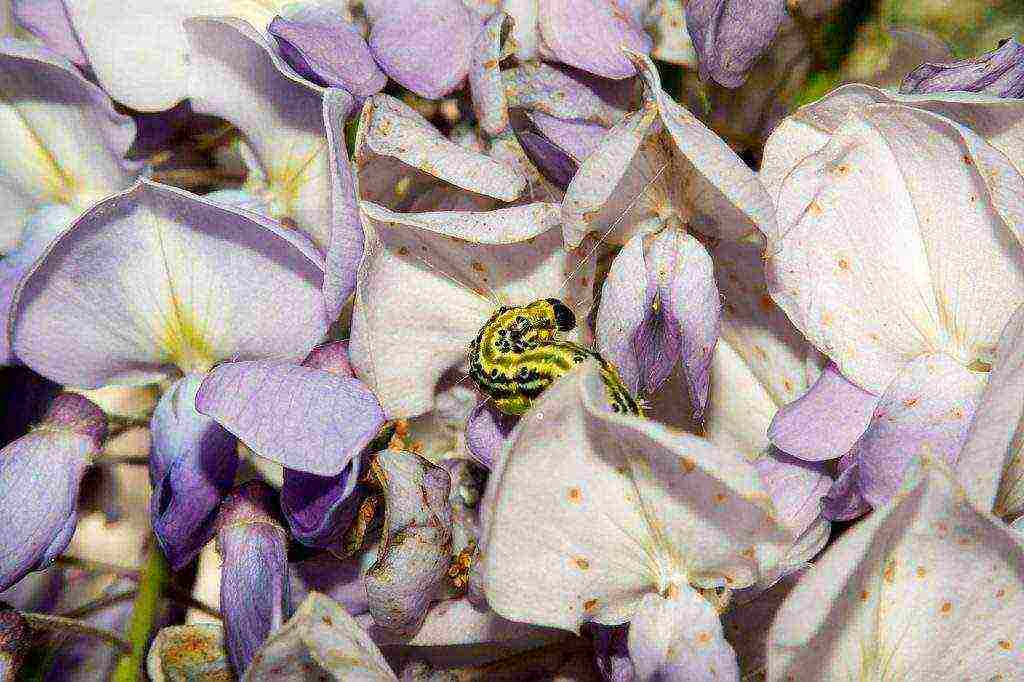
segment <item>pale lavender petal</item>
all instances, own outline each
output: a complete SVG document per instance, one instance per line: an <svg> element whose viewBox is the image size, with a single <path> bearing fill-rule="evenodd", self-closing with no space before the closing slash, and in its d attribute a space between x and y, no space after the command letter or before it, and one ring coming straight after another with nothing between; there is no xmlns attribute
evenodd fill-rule
<svg viewBox="0 0 1024 682"><path fill-rule="evenodd" d="M666 682L688 682L739 681L739 670L735 653L726 638L716 609L694 589L684 585L677 595L665 597L651 593L644 597L630 624L629 639L629 650L638 680L662 680Z"/></svg>
<svg viewBox="0 0 1024 682"><path fill-rule="evenodd" d="M190 375L174 383L162 396L153 414L151 422L152 446L149 463L153 490L150 500L151 521L155 535L173 568L178 570L190 562L214 535L213 521L220 503L233 484L238 464L235 438L212 419L195 411L196 394L203 380L202 375Z"/></svg>
<svg viewBox="0 0 1024 682"><path fill-rule="evenodd" d="M16 289L21 280L30 270L37 260L57 236L67 229L74 217L73 211L63 204L52 204L43 207L33 213L26 222L20 243L16 249L4 255L0 262L0 318L5 324L9 319ZM10 334L5 331L0 337L0 365L11 363L15 359L11 351Z"/></svg>
<svg viewBox="0 0 1024 682"><path fill-rule="evenodd" d="M111 383L142 384L196 370L204 370L222 359L264 357L302 359L327 330L321 293L322 269L317 254L278 226L214 204L178 189L142 181L128 191L105 200L84 214L60 237L24 282L13 309L13 352L30 367L59 382L89 388Z"/></svg>
<svg viewBox="0 0 1024 682"><path fill-rule="evenodd" d="M387 4L381 14L373 20L369 41L370 49L382 69L399 84L428 99L437 99L455 90L466 77L470 66L470 55L480 27L478 19L458 0L397 0Z"/></svg>
<svg viewBox="0 0 1024 682"><path fill-rule="evenodd" d="M870 511L871 507L864 498L860 491L859 484L859 466L853 458L848 455L841 459L838 468L839 474L828 493L822 501L822 512L825 517L834 521L846 521L854 519Z"/></svg>
<svg viewBox="0 0 1024 682"><path fill-rule="evenodd" d="M824 464L815 462L806 462L777 451L772 450L754 464L757 469L781 521L793 531L794 536L799 536L813 523L820 513L821 500L828 492L833 481L826 471Z"/></svg>
<svg viewBox="0 0 1024 682"><path fill-rule="evenodd" d="M291 15L288 19L277 15L269 26L269 32L276 40L286 60L299 74L321 86L339 87L360 98L365 98L383 89L388 78L377 66L362 35L357 28L345 20L342 12L331 8L316 8L320 11L313 16Z"/></svg>
<svg viewBox="0 0 1024 682"><path fill-rule="evenodd" d="M583 121L611 126L620 120L631 105L634 98L635 84L633 80L612 80L563 65L540 62L529 62L503 71L502 76L508 99L508 106L532 112L541 112L560 119Z"/></svg>
<svg viewBox="0 0 1024 682"><path fill-rule="evenodd" d="M79 490L84 474L99 450L106 431L106 420L99 408L81 396L63 393L54 400L42 422L42 428L31 431L0 450L0 518L5 520L5 530L0 535L0 591L5 590L30 572L50 565L66 548L76 527Z"/></svg>
<svg viewBox="0 0 1024 682"><path fill-rule="evenodd" d="M224 500L216 520L217 532L217 549L222 561L220 604L225 630L225 641L230 661L239 675L247 669L256 652L271 632L278 630L289 615L290 607L287 553L287 535L276 518L276 501L273 489L261 481L252 481L235 488Z"/></svg>
<svg viewBox="0 0 1024 682"><path fill-rule="evenodd" d="M744 83L750 70L774 39L786 15L786 0L762 0L756 3L745 0L690 0L685 4L686 26L698 56L701 76L715 81L729 88L736 88Z"/></svg>
<svg viewBox="0 0 1024 682"><path fill-rule="evenodd" d="M505 85L502 78L500 63L504 56L504 45L513 22L507 13L499 12L489 18L478 38L473 51L472 61L468 76L473 107L480 128L491 136L496 136L504 132L509 126L509 116Z"/></svg>
<svg viewBox="0 0 1024 682"><path fill-rule="evenodd" d="M914 360L907 365L884 393L875 409L869 426L850 454L858 464L858 486L865 500L875 508L888 502L898 491L910 462L918 455L926 455L950 465L954 464L967 436L986 377L966 369L961 364L944 354L929 354Z"/></svg>
<svg viewBox="0 0 1024 682"><path fill-rule="evenodd" d="M636 71L622 51L622 46L643 54L650 50L651 41L644 31L614 3L601 0L542 0L539 26L544 45L555 59L569 65L604 77L620 79L635 75Z"/></svg>
<svg viewBox="0 0 1024 682"><path fill-rule="evenodd" d="M468 418L466 430L466 446L476 461L489 470L495 469L498 458L507 439L519 418L501 412L488 402L477 404Z"/></svg>
<svg viewBox="0 0 1024 682"><path fill-rule="evenodd" d="M365 580L371 614L377 625L397 633L407 635L415 634L448 571L452 539L450 508L448 502L450 479L447 472L413 453L389 449L379 454L373 464L374 475L385 490L386 517L377 562L368 570Z"/></svg>
<svg viewBox="0 0 1024 682"><path fill-rule="evenodd" d="M331 224L330 239L326 257L326 271L323 290L327 315L331 319L335 319L355 289L357 270L363 254L364 232L358 209L345 135L345 124L354 106L353 98L344 91L331 88L325 92L323 98L323 117L327 138L331 180Z"/></svg>
<svg viewBox="0 0 1024 682"><path fill-rule="evenodd" d="M360 474L360 459L358 455L336 476L323 476L285 468L281 491L281 508L293 537L300 542L311 547L335 547L358 513L360 499L352 496Z"/></svg>
<svg viewBox="0 0 1024 682"><path fill-rule="evenodd" d="M124 188L138 176L142 165L124 159L135 137L135 125L130 117L117 112L106 93L83 77L76 68L54 52L40 45L10 38L0 38L0 88L5 94L0 110L4 120L4 144L0 146L0 252L10 251L16 246L25 220L36 208L55 203L67 204L77 213L100 199Z"/></svg>
<svg viewBox="0 0 1024 682"><path fill-rule="evenodd" d="M561 119L539 111L529 111L526 115L541 134L579 164L586 159L597 147L607 131L605 127L599 124L574 120Z"/></svg>
<svg viewBox="0 0 1024 682"><path fill-rule="evenodd" d="M841 374L833 363L829 363L813 386L802 397L780 409L769 427L768 437L777 448L802 460L814 462L834 459L847 453L866 429L879 398L849 381Z"/></svg>
<svg viewBox="0 0 1024 682"><path fill-rule="evenodd" d="M74 28L71 23L64 0L11 0L13 14L18 23L45 45L56 52L75 65L81 67L87 67L89 62Z"/></svg>
<svg viewBox="0 0 1024 682"><path fill-rule="evenodd" d="M1024 512L1024 492L1021 488L1024 476L1024 380L1024 306L1021 306L1007 324L1000 338L995 360L966 442L958 457L957 474L978 509L989 510L1001 517L1013 516Z"/></svg>
<svg viewBox="0 0 1024 682"><path fill-rule="evenodd" d="M1015 39L1011 38L1001 42L999 48L976 57L949 63L926 63L907 75L900 87L900 94L917 94L956 91L983 92L1006 98L1024 98L1024 45Z"/></svg>
<svg viewBox="0 0 1024 682"><path fill-rule="evenodd" d="M259 455L293 469L325 476L338 475L373 439L384 422L383 413L374 395L357 379L342 377L322 370L279 362L240 362L220 365L209 374L197 396L196 405L201 412L214 418Z"/></svg>

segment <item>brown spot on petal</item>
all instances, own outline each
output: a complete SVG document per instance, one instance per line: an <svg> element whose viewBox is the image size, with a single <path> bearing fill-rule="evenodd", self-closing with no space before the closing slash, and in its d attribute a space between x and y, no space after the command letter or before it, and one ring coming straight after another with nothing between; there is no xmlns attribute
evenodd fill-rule
<svg viewBox="0 0 1024 682"><path fill-rule="evenodd" d="M579 488L574 487L569 490L568 496L569 500L575 503L579 503L582 498L582 494Z"/></svg>
<svg viewBox="0 0 1024 682"><path fill-rule="evenodd" d="M471 266L474 271L481 273L485 273L486 269L484 265L477 261L472 261Z"/></svg>
<svg viewBox="0 0 1024 682"><path fill-rule="evenodd" d="M597 607L598 603L598 599L592 599L587 601L583 603L584 610L589 612L593 610Z"/></svg>
<svg viewBox="0 0 1024 682"><path fill-rule="evenodd" d="M774 304L771 298L767 295L763 295L760 300L761 307L765 310L769 311L773 308Z"/></svg>
<svg viewBox="0 0 1024 682"><path fill-rule="evenodd" d="M966 154L962 157L965 164L965 165L972 166L973 164L973 159L968 155Z"/></svg>
<svg viewBox="0 0 1024 682"><path fill-rule="evenodd" d="M404 256L408 255L409 254L409 250L407 247L403 246L398 249L398 254Z"/></svg>
<svg viewBox="0 0 1024 682"><path fill-rule="evenodd" d="M997 591L996 596L996 598L1003 598L1005 595L1005 589L1001 588Z"/></svg>
<svg viewBox="0 0 1024 682"><path fill-rule="evenodd" d="M912 398L908 398L903 401L904 406L909 408L914 406L919 402L917 397Z"/></svg>
<svg viewBox="0 0 1024 682"><path fill-rule="evenodd" d="M896 568L896 564L895 560L891 560L887 565L883 573L883 577L886 582L890 584L894 583Z"/></svg>
<svg viewBox="0 0 1024 682"><path fill-rule="evenodd" d="M491 60L487 60L484 64L484 68L488 69L492 69L496 68L498 64L497 60L493 59L489 59Z"/></svg>
<svg viewBox="0 0 1024 682"><path fill-rule="evenodd" d="M952 604L948 600L941 605L940 610L941 613L946 614L950 613L952 609Z"/></svg>
<svg viewBox="0 0 1024 682"><path fill-rule="evenodd" d="M823 211L821 205L816 201L812 201L808 207L809 212L815 215L821 215Z"/></svg>
<svg viewBox="0 0 1024 682"><path fill-rule="evenodd" d="M1011 650L1012 646L1012 642L1004 639L1005 640L999 640L998 644L1000 648L1001 648L1007 651Z"/></svg>
<svg viewBox="0 0 1024 682"><path fill-rule="evenodd" d="M705 645L710 642L712 637L710 632L706 631L702 631L697 634L696 639L697 645Z"/></svg>
<svg viewBox="0 0 1024 682"><path fill-rule="evenodd" d="M927 572L925 568L920 566L916 568L916 574L918 578L923 578L925 577Z"/></svg>
<svg viewBox="0 0 1024 682"><path fill-rule="evenodd" d="M714 498L716 503L722 504L726 501L727 497L724 493L717 493Z"/></svg>
<svg viewBox="0 0 1024 682"><path fill-rule="evenodd" d="M690 473L694 470L696 466L694 461L684 456L679 458L679 462L682 469L686 474Z"/></svg>
<svg viewBox="0 0 1024 682"><path fill-rule="evenodd" d="M837 263L839 268L842 270L847 271L850 269L850 265L848 261L844 258L840 258Z"/></svg>
<svg viewBox="0 0 1024 682"><path fill-rule="evenodd" d="M580 570L588 570L590 565L586 559L582 558L575 558L574 562Z"/></svg>
<svg viewBox="0 0 1024 682"><path fill-rule="evenodd" d="M869 592L865 590L862 590L861 594L860 592L860 597L861 601L866 601L869 597Z"/></svg>

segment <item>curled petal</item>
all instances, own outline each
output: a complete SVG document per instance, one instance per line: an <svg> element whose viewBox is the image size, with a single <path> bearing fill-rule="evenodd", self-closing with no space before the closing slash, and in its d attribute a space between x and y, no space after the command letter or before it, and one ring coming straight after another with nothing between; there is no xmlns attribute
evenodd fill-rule
<svg viewBox="0 0 1024 682"><path fill-rule="evenodd" d="M321 476L286 468L281 493L281 503L282 511L294 538L306 545L314 547L334 547L353 521L359 509L358 499L351 497L359 478L359 457L355 457L340 473L334 476Z"/></svg>
<svg viewBox="0 0 1024 682"><path fill-rule="evenodd" d="M305 679L307 675L329 676L335 679L356 682L397 682L397 678L392 672L380 651L367 634L340 605L324 595L314 592L304 600L290 620L272 635L256 654L249 669L242 678L243 682L256 682L267 679Z"/></svg>
<svg viewBox="0 0 1024 682"><path fill-rule="evenodd" d="M637 52L647 53L652 45L650 39L631 17L623 13L615 3L598 0L543 0L539 21L540 32L546 49L558 60L577 68L610 78L627 78L637 73L622 51L623 46Z"/></svg>
<svg viewBox="0 0 1024 682"><path fill-rule="evenodd" d="M108 198L84 214L57 240L24 281L15 299L12 315L14 352L24 363L60 383L91 388L111 383L143 384L193 371L204 371L221 359L272 356L301 360L326 330L321 292L322 268L314 251L280 230L247 214L212 204L181 190L143 181L124 193Z"/></svg>
<svg viewBox="0 0 1024 682"><path fill-rule="evenodd" d="M49 48L53 50L78 67L89 67L89 61L71 23L65 0L11 0L10 4L14 17L19 24Z"/></svg>
<svg viewBox="0 0 1024 682"><path fill-rule="evenodd" d="M859 486L860 475L859 466L851 457L847 456L840 460L838 476L822 501L822 512L825 517L833 521L848 521L857 518L870 511L871 507L864 498Z"/></svg>
<svg viewBox="0 0 1024 682"><path fill-rule="evenodd" d="M1024 45L1015 39L1011 38L1002 42L998 49L973 58L947 63L925 63L907 75L900 87L900 94L917 94L956 91L983 92L1006 98L1024 98Z"/></svg>
<svg viewBox="0 0 1024 682"><path fill-rule="evenodd" d="M487 402L477 405L469 416L466 429L466 446L478 463L490 470L494 470L507 439L519 418L502 413Z"/></svg>
<svg viewBox="0 0 1024 682"><path fill-rule="evenodd" d="M449 503L450 481L447 472L412 453L387 449L374 459L373 473L385 491L385 524L377 561L367 572L365 580L371 614L378 625L401 634L414 634L421 624L429 606L447 573L451 559L452 532Z"/></svg>
<svg viewBox="0 0 1024 682"><path fill-rule="evenodd" d="M345 19L343 13L332 8L316 7L316 11L290 15L286 18L277 15L267 29L277 41L288 63L301 75L322 86L342 88L358 98L365 98L383 89L387 79L377 66L360 31Z"/></svg>
<svg viewBox="0 0 1024 682"><path fill-rule="evenodd" d="M786 15L786 5L784 0L767 0L756 3L750 3L743 0L689 0L686 5L686 27L697 53L702 77L711 79L729 88L736 88L744 83L750 70L773 41Z"/></svg>
<svg viewBox="0 0 1024 682"><path fill-rule="evenodd" d="M371 442L384 422L383 413L373 394L358 379L342 377L322 370L277 362L239 362L220 365L207 376L196 400L197 410L212 417L261 456L290 468L323 476L336 476Z"/></svg>
<svg viewBox="0 0 1024 682"><path fill-rule="evenodd" d="M397 0L386 5L386 9L373 19L369 41L370 49L383 70L398 83L427 99L438 99L456 89L465 78L469 70L471 50L479 30L478 20L460 0Z"/></svg>
<svg viewBox="0 0 1024 682"><path fill-rule="evenodd" d="M213 521L221 501L232 485L238 465L236 439L213 419L196 411L196 394L203 380L202 375L190 375L174 383L161 397L151 419L152 447L150 458L150 481L154 488L150 500L151 523L157 538L173 568L177 571L191 561L214 534Z"/></svg>
<svg viewBox="0 0 1024 682"><path fill-rule="evenodd" d="M739 681L739 670L735 653L725 638L720 619L713 606L695 590L685 586L677 595L666 597L650 594L645 596L630 623L629 640L629 652L639 681L665 680L671 682L726 680Z"/></svg>
<svg viewBox="0 0 1024 682"><path fill-rule="evenodd" d="M829 362L817 380L803 396L778 410L768 430L768 437L778 449L805 461L818 462L837 458L847 453L866 429L879 399L876 395L865 391L843 377L834 364Z"/></svg>
<svg viewBox="0 0 1024 682"><path fill-rule="evenodd" d="M491 136L496 136L506 131L509 125L508 103L499 62L506 56L505 47L508 33L513 23L508 14L499 11L489 18L477 39L469 72L469 81L474 111L481 129Z"/></svg>

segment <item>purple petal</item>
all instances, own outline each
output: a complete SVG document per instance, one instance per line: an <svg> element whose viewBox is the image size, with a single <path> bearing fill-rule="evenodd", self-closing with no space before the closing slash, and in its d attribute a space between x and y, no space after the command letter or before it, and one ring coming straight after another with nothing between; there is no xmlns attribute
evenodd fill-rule
<svg viewBox="0 0 1024 682"><path fill-rule="evenodd" d="M635 75L636 70L622 52L622 46L637 52L647 53L652 45L650 39L642 29L614 3L600 0L543 0L539 23L540 30L545 46L557 60L575 67L604 77L620 79Z"/></svg>
<svg viewBox="0 0 1024 682"><path fill-rule="evenodd" d="M150 503L151 520L154 532L172 567L177 571L190 562L214 534L213 522L219 504L232 485L238 465L235 439L212 419L197 412L195 408L196 394L203 380L202 375L190 375L174 383L162 396L153 414L151 422L152 446L150 457L150 478L153 488Z"/></svg>
<svg viewBox="0 0 1024 682"><path fill-rule="evenodd" d="M381 90L386 84L387 78L377 66L359 30L345 20L341 12L319 8L318 16L312 17L293 17L288 19L277 15L270 24L268 31L276 40L286 60L302 76L322 86L341 88L359 98L365 98Z"/></svg>
<svg viewBox="0 0 1024 682"><path fill-rule="evenodd" d="M865 500L859 489L859 466L848 454L841 459L838 468L839 474L828 493L822 501L822 512L825 517L834 521L847 521L857 518L870 511L871 507Z"/></svg>
<svg viewBox="0 0 1024 682"><path fill-rule="evenodd" d="M597 147L607 131L605 127L599 124L558 118L539 111L529 111L527 117L537 129L540 134L566 153L578 164L583 162Z"/></svg>
<svg viewBox="0 0 1024 682"><path fill-rule="evenodd" d="M384 422L383 413L374 395L357 379L346 378L321 370L278 362L240 362L221 365L209 374L197 396L196 405L201 412L211 416L248 445L257 454L289 468L325 476L337 475L371 442Z"/></svg>
<svg viewBox="0 0 1024 682"><path fill-rule="evenodd" d="M827 475L824 464L803 461L777 451L771 451L754 464L757 469L782 522L793 531L794 538L799 536L813 523L820 513L821 499L828 493L833 480Z"/></svg>
<svg viewBox="0 0 1024 682"><path fill-rule="evenodd" d="M802 397L780 409L769 427L768 437L777 448L802 460L814 462L834 459L847 453L866 428L879 398L849 381L839 372L834 363L829 363L813 386Z"/></svg>
<svg viewBox="0 0 1024 682"><path fill-rule="evenodd" d="M314 348L301 364L306 367L322 370L346 378L354 377L354 372L349 359L349 346L347 341L339 341L325 344Z"/></svg>
<svg viewBox="0 0 1024 682"><path fill-rule="evenodd" d="M490 136L497 136L506 131L509 125L508 103L500 66L504 54L503 50L512 22L508 14L500 12L493 15L487 20L474 48L471 66L468 74L473 107L480 128Z"/></svg>
<svg viewBox="0 0 1024 682"><path fill-rule="evenodd" d="M396 0L386 5L380 16L374 19L369 39L370 49L382 69L399 84L428 99L438 99L456 89L466 77L470 67L470 54L480 28L478 20L459 0Z"/></svg>
<svg viewBox="0 0 1024 682"><path fill-rule="evenodd" d="M515 134L527 157L548 181L564 191L568 186L578 169L577 163L563 150L542 135L528 129L520 130L516 129Z"/></svg>
<svg viewBox="0 0 1024 682"><path fill-rule="evenodd" d="M926 63L907 75L900 87L900 94L916 94L957 91L982 92L1005 98L1024 98L1024 44L1011 38L1002 42L998 49L973 58L947 63Z"/></svg>
<svg viewBox="0 0 1024 682"><path fill-rule="evenodd" d="M321 294L322 270L315 252L269 222L213 204L181 190L143 181L128 191L104 200L85 213L60 237L24 282L13 309L13 352L29 366L57 382L90 388L112 383L141 384L200 369L227 358L276 357L302 359L327 329Z"/></svg>
<svg viewBox="0 0 1024 682"><path fill-rule="evenodd" d="M379 454L374 463L374 473L386 493L386 519L377 561L368 571L365 580L371 614L376 624L383 628L404 635L415 634L446 575L451 561L451 521L448 503L450 480L447 472L412 453L389 449Z"/></svg>
<svg viewBox="0 0 1024 682"><path fill-rule="evenodd" d="M44 568L65 550L76 527L78 495L83 476L97 450L92 438L62 429L42 429L31 432L0 450L0 518L4 519L5 530L0 535L0 590L4 590L23 578L28 572Z"/></svg>
<svg viewBox="0 0 1024 682"><path fill-rule="evenodd" d="M601 77L563 65L540 62L522 64L503 72L502 76L509 101L508 106L532 112L541 112L560 119L583 121L611 126L618 122L630 107L634 98L635 84L633 80L613 80Z"/></svg>
<svg viewBox="0 0 1024 682"><path fill-rule="evenodd" d="M663 680L667 682L712 682L716 680L739 680L739 671L735 653L725 638L721 622L715 608L696 591L685 585L677 595L667 598L652 593L645 596L631 622L628 641L630 655L638 680Z"/></svg>
<svg viewBox="0 0 1024 682"><path fill-rule="evenodd" d="M345 124L354 106L353 98L343 91L332 88L326 91L323 98L323 119L327 136L331 183L331 225L330 240L326 257L326 271L323 291L328 318L335 319L354 291L358 267L363 255L364 232L358 209L345 136Z"/></svg>
<svg viewBox="0 0 1024 682"><path fill-rule="evenodd" d="M360 474L360 458L356 457L336 476L322 476L286 468L281 491L281 508L294 538L305 545L313 547L335 547L358 513L360 499L352 496Z"/></svg>
<svg viewBox="0 0 1024 682"><path fill-rule="evenodd" d="M467 421L466 434L466 445L475 460L490 471L495 469L498 457L507 439L519 418L501 412L488 402L479 404L474 408Z"/></svg>
<svg viewBox="0 0 1024 682"><path fill-rule="evenodd" d="M10 0L14 16L18 23L45 45L56 52L75 65L81 67L87 67L89 62L70 20L64 0Z"/></svg>
<svg viewBox="0 0 1024 682"><path fill-rule="evenodd" d="M746 0L689 0L685 6L686 26L698 56L701 76L715 81L728 88L737 88L746 81L748 73L774 39L786 15L785 0L763 0L759 3Z"/></svg>
<svg viewBox="0 0 1024 682"><path fill-rule="evenodd" d="M909 362L882 396L875 409L869 426L852 451L851 456L858 465L858 487L866 501L875 508L891 499L899 489L908 465L917 455L925 455L952 465L965 442L985 380L984 376L971 372L946 354L929 354Z"/></svg>
<svg viewBox="0 0 1024 682"><path fill-rule="evenodd" d="M295 601L302 601L307 593L316 592L323 593L342 604L348 613L356 617L368 612L369 606L363 577L368 566L366 559L375 557L375 551L370 550L361 557L341 560L329 553L324 553L301 562L291 564L290 569L292 580L291 592Z"/></svg>
<svg viewBox="0 0 1024 682"><path fill-rule="evenodd" d="M239 675L246 670L261 645L271 633L282 625L290 610L287 540L284 530L276 520L274 491L264 483L253 481L236 488L225 499L217 519L217 549L223 562L222 567L220 602L225 629L225 640L230 661Z"/></svg>
<svg viewBox="0 0 1024 682"><path fill-rule="evenodd" d="M691 401L699 418L707 402L710 365L720 326L721 305L714 277L712 260L698 240L677 230L667 229L652 237L641 234L633 237L613 263L603 290L597 325L599 347L618 368L630 388L641 388L650 396L665 382L677 361L683 360ZM644 241L649 242L645 259Z"/></svg>

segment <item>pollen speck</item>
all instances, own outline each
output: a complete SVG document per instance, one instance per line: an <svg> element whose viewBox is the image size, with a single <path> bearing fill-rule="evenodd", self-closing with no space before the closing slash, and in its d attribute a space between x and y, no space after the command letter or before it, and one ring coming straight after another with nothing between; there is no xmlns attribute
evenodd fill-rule
<svg viewBox="0 0 1024 682"><path fill-rule="evenodd" d="M584 610L589 612L593 610L597 607L598 603L598 599L592 599L587 601L583 603Z"/></svg>
<svg viewBox="0 0 1024 682"><path fill-rule="evenodd" d="M574 562L580 570L585 570L589 569L589 563L586 559L582 558L574 558Z"/></svg>
<svg viewBox="0 0 1024 682"><path fill-rule="evenodd" d="M569 500L575 503L579 503L582 499L582 494L579 488L573 488L570 489L568 494Z"/></svg>
<svg viewBox="0 0 1024 682"><path fill-rule="evenodd" d="M952 609L952 604L947 601L941 605L940 612L944 614L948 614Z"/></svg>

